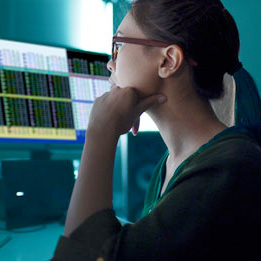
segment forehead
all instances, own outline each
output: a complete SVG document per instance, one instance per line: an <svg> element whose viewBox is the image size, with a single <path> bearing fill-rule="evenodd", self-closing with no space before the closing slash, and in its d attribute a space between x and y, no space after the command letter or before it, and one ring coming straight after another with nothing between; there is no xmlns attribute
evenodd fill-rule
<svg viewBox="0 0 261 261"><path fill-rule="evenodd" d="M121 31L124 35L126 37L144 38L146 38L144 33L141 30L130 13L129 11L124 18L119 26L117 31Z"/></svg>

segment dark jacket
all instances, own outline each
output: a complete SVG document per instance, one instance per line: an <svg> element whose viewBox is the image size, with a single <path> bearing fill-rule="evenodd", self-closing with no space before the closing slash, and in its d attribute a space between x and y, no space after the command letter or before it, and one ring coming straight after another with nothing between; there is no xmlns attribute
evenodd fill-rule
<svg viewBox="0 0 261 261"><path fill-rule="evenodd" d="M79 227L72 234L70 238L61 237L58 243L53 260L65 261L96 260L162 260L172 260L176 261L197 260L261 260L260 243L258 239L261 234L261 149L253 133L247 129L235 127L225 130L217 135L181 164L174 174L164 194L160 198L160 190L163 183L165 161L168 154L164 155L152 178L147 194L142 218L134 224L129 224L122 227L115 216L113 210L102 210L90 217Z"/></svg>

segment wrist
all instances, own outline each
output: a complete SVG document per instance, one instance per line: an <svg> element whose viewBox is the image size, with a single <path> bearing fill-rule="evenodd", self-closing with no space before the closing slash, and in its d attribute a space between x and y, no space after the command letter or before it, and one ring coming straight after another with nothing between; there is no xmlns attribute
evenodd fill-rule
<svg viewBox="0 0 261 261"><path fill-rule="evenodd" d="M88 127L86 131L85 139L86 138L91 139L89 138L96 140L103 141L107 139L107 140L114 141L118 142L118 140L120 136L116 131L110 128L102 129L95 128L89 127Z"/></svg>

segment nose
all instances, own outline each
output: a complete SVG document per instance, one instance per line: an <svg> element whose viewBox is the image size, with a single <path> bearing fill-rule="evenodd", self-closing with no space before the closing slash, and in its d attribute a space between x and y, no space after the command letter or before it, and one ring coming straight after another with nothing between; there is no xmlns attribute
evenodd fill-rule
<svg viewBox="0 0 261 261"><path fill-rule="evenodd" d="M110 72L114 72L115 70L115 64L111 59L107 64L107 68Z"/></svg>

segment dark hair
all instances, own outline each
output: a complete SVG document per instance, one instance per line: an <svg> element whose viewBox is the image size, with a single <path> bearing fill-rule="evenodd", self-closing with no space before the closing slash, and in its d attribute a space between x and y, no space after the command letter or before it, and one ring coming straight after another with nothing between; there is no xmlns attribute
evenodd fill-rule
<svg viewBox="0 0 261 261"><path fill-rule="evenodd" d="M149 38L166 42L172 44L176 44L181 47L187 60L193 60L196 64L194 67L194 75L197 87L196 88L198 94L207 99L212 99L219 98L223 92L223 77L225 73L231 71L239 63L238 58L240 43L238 30L235 21L219 0L137 0L132 3L130 12L137 23L143 31Z"/></svg>

